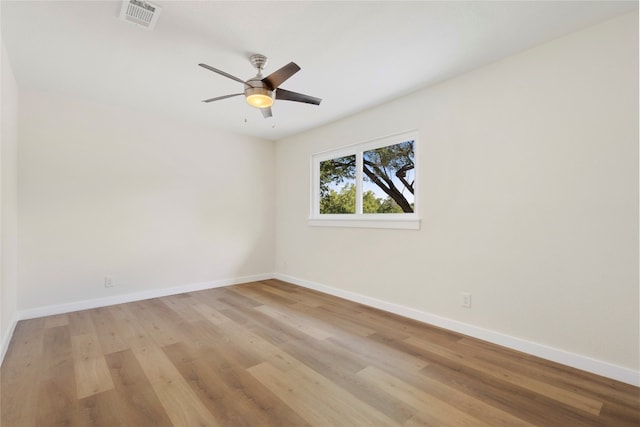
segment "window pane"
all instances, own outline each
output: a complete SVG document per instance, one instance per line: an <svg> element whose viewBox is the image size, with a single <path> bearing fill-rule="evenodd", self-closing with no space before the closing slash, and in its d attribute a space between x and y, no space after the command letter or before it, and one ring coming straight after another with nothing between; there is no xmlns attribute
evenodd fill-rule
<svg viewBox="0 0 640 427"><path fill-rule="evenodd" d="M415 180L414 149L415 141L411 140L400 143L363 152L363 213L414 213L414 184Z"/></svg>
<svg viewBox="0 0 640 427"><path fill-rule="evenodd" d="M356 181L355 177L356 167L356 155L350 155L320 162L320 214L354 214L356 206Z"/></svg>

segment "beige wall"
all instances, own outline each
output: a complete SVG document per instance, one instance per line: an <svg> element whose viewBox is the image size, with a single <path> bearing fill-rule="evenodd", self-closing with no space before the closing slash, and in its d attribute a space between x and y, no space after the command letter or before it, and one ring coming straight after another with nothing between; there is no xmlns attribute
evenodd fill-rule
<svg viewBox="0 0 640 427"><path fill-rule="evenodd" d="M1 236L0 253L1 257L0 270L0 361L8 345L13 328L17 319L17 290L18 284L17 275L17 163L18 89L3 42L1 48L0 72L1 76L0 90L1 106L0 115L1 119L0 126L1 131L0 168L0 218Z"/></svg>
<svg viewBox="0 0 640 427"><path fill-rule="evenodd" d="M276 152L277 172L276 271L292 277L395 304L632 370L639 371L638 218L638 16L630 14L567 36L428 89L352 117L278 142ZM422 221L420 231L308 227L309 205L310 157L313 153L413 128L419 129L419 211ZM473 293L473 308L465 309L460 306L460 291Z"/></svg>
<svg viewBox="0 0 640 427"><path fill-rule="evenodd" d="M23 310L242 277L272 272L274 237L274 143L253 138L227 134L213 129L70 97L22 91L20 99L19 193L20 271L19 309ZM105 289L103 278L113 276L116 287Z"/></svg>

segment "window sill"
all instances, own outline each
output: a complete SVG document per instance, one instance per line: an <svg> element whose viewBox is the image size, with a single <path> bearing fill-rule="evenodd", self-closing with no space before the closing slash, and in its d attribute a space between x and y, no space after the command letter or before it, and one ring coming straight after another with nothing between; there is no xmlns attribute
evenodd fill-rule
<svg viewBox="0 0 640 427"><path fill-rule="evenodd" d="M309 218L308 223L309 226L318 227L336 227L359 228L374 228L395 229L416 230L420 230L420 219L414 218L365 218L361 217L357 218L346 218L333 216L330 218Z"/></svg>

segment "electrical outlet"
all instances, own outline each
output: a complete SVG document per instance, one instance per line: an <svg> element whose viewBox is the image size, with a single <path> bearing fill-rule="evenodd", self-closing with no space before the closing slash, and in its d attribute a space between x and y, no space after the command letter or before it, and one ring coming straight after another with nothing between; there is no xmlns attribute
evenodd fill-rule
<svg viewBox="0 0 640 427"><path fill-rule="evenodd" d="M462 292L460 293L461 299L461 306L465 308L471 308L471 297L472 297L471 293Z"/></svg>
<svg viewBox="0 0 640 427"><path fill-rule="evenodd" d="M104 283L105 288L109 288L114 286L114 281L112 277L110 276L105 276Z"/></svg>

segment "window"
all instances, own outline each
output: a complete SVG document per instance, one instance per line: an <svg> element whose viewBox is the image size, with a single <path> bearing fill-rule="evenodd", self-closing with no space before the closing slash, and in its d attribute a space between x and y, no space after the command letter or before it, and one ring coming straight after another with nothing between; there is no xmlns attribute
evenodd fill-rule
<svg viewBox="0 0 640 427"><path fill-rule="evenodd" d="M309 225L415 229L419 228L419 220L417 216L415 195L417 132L404 133L318 154L312 156L312 203Z"/></svg>

